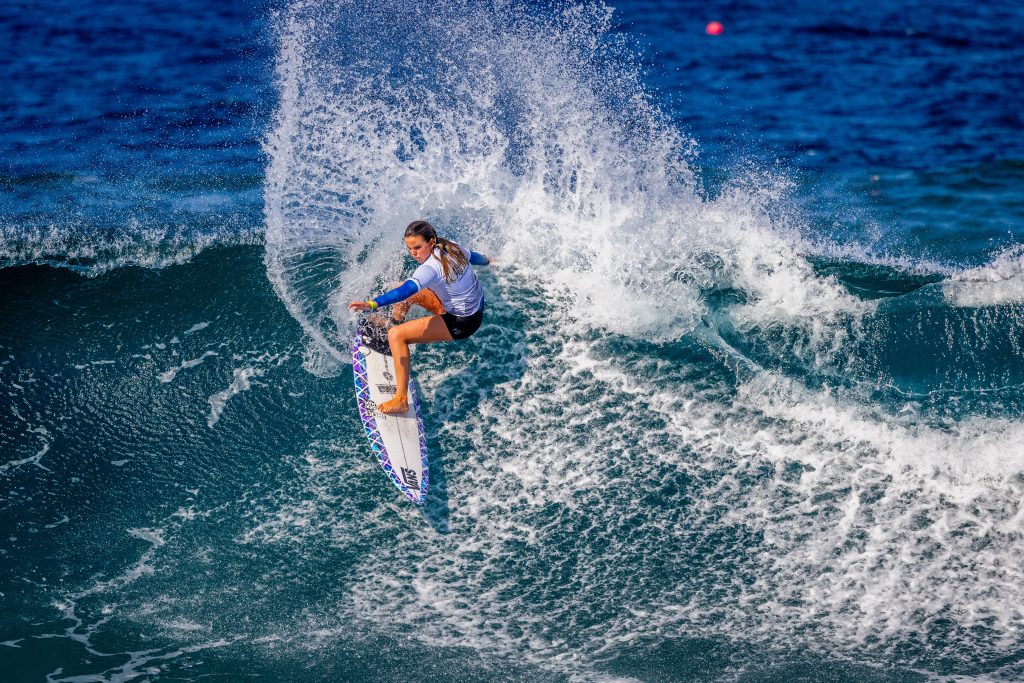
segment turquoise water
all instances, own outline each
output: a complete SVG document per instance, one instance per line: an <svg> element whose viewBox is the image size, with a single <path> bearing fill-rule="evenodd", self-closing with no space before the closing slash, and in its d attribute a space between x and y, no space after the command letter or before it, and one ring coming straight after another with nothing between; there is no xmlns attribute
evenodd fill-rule
<svg viewBox="0 0 1024 683"><path fill-rule="evenodd" d="M1019 85L1019 8L904 4L882 10L797 5L783 15L756 6L653 2L605 5L305 4L62 6L16 5L0 14L0 41L15 95L0 124L0 396L0 678L7 680L396 680L886 681L1015 680L1024 677L1022 530L1024 355L1020 114L1009 94ZM354 322L344 305L402 277L400 231L414 217L430 218L446 234L497 259L480 273L489 306L483 328L467 342L418 348L413 355L431 456L431 494L423 509L409 504L384 477L363 438L347 358ZM722 37L702 33L711 18L726 24Z"/></svg>

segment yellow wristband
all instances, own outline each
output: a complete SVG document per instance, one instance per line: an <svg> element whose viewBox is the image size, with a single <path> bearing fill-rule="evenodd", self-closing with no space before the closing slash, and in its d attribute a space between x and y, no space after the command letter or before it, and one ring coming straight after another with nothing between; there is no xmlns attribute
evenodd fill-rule
<svg viewBox="0 0 1024 683"><path fill-rule="evenodd" d="M375 310L378 308L378 304L374 301L372 300L368 300L367 303L369 306L370 310Z"/></svg>

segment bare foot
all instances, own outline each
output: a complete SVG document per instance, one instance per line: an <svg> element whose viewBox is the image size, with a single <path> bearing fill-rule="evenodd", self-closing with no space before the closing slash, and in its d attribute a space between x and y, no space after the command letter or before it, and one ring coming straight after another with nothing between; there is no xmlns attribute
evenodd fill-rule
<svg viewBox="0 0 1024 683"><path fill-rule="evenodd" d="M407 412L409 408L407 397L396 395L394 398L378 406L379 411L386 414L401 414Z"/></svg>

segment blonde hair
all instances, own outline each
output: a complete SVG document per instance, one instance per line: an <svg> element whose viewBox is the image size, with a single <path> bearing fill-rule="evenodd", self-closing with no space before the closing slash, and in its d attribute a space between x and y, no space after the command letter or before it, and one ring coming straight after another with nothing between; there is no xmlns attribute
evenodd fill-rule
<svg viewBox="0 0 1024 683"><path fill-rule="evenodd" d="M468 266L468 259L459 246L450 240L438 237L435 229L429 222L422 220L416 220L409 224L404 233L404 237L418 236L428 243L433 240L438 253L434 254L441 264L444 280L449 283L460 277Z"/></svg>

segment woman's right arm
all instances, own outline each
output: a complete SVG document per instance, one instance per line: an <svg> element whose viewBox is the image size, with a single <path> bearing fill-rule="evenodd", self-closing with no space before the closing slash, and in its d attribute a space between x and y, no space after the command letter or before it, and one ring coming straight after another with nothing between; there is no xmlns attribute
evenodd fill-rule
<svg viewBox="0 0 1024 683"><path fill-rule="evenodd" d="M373 299L377 306L385 306L400 302L408 298L419 291L420 287L418 283L412 279L407 279L402 285L383 294Z"/></svg>

